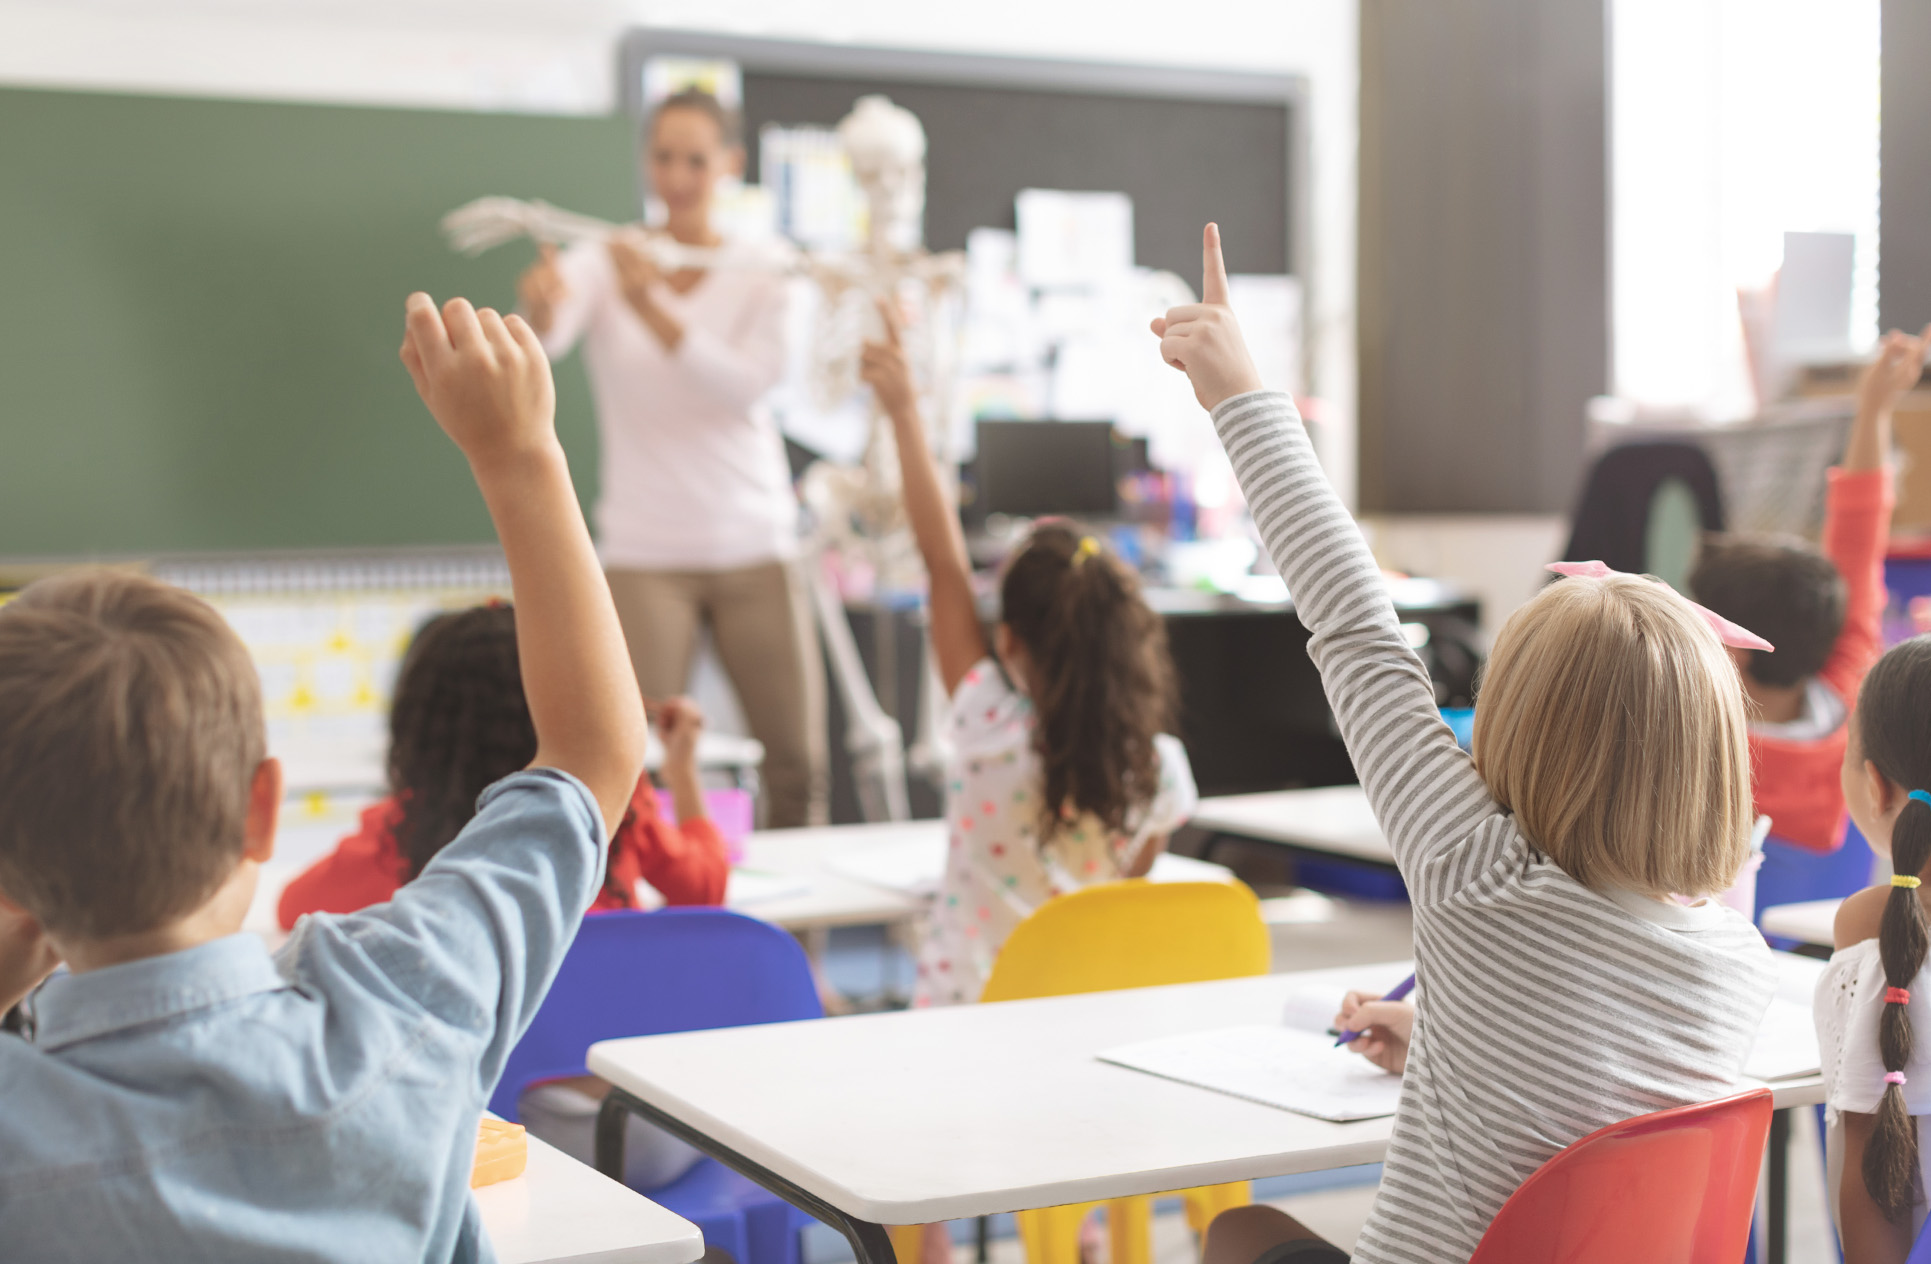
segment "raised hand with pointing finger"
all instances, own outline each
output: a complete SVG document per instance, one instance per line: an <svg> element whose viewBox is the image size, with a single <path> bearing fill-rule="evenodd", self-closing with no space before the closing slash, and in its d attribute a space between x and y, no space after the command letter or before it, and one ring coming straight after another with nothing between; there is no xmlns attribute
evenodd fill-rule
<svg viewBox="0 0 1931 1264"><path fill-rule="evenodd" d="M1186 373L1202 406L1210 411L1229 398L1261 388L1262 384L1247 350L1236 319L1229 304L1227 279L1217 224L1209 223L1203 233L1203 277L1201 302L1176 307L1151 322L1151 330L1160 340L1160 354L1169 365Z"/></svg>

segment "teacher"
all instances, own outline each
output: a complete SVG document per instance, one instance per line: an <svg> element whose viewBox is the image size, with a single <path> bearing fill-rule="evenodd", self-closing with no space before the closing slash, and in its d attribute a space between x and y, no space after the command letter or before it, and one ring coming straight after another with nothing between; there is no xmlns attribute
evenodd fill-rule
<svg viewBox="0 0 1931 1264"><path fill-rule="evenodd" d="M748 268L660 272L642 246L642 231L634 228L558 254L548 246L518 283L522 311L555 361L582 339L603 450L596 516L601 556L641 689L648 698L671 697L687 689L701 626L707 627L753 734L766 747L762 774L768 826L790 828L824 819L824 680L815 631L797 563L797 507L781 437L761 399L784 369L785 281L778 271ZM665 229L678 243L709 248L722 242L711 221L718 180L743 170L737 118L708 93L685 90L660 103L643 145L649 185L668 213Z"/></svg>

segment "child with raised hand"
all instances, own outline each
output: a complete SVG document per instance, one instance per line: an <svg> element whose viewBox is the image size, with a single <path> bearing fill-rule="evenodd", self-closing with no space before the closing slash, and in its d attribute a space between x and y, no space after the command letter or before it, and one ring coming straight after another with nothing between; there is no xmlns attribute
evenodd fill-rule
<svg viewBox="0 0 1931 1264"><path fill-rule="evenodd" d="M1882 617L1887 599L1882 573L1894 499L1889 461L1892 413L1899 399L1919 381L1931 335L1930 325L1916 338L1890 331L1860 381L1854 421L1842 464L1829 472L1822 552L1799 540L1735 534L1706 537L1688 582L1694 600L1768 638L1776 652L1738 648L1731 651L1753 706L1750 736L1756 810L1770 817L1778 841L1813 853L1831 852L1843 844L1846 819L1840 777L1849 730L1846 721L1865 673L1882 650Z"/></svg>
<svg viewBox="0 0 1931 1264"><path fill-rule="evenodd" d="M1565 1146L1607 1123L1732 1092L1775 985L1774 965L1760 935L1742 916L1707 899L1685 906L1672 895L1705 896L1725 890L1748 855L1751 809L1744 697L1724 644L1707 615L1660 583L1632 576L1572 577L1548 586L1500 629L1477 702L1472 761L1440 717L1428 675L1405 639L1371 553L1321 470L1289 396L1263 390L1229 308L1216 227L1206 228L1204 298L1152 322L1164 360L1185 372L1214 421L1270 552L1294 596L1339 727L1412 896L1419 989L1398 1111L1379 1193L1352 1258L1374 1264L1467 1261L1503 1202L1537 1167ZM1344 1255L1271 1207L1224 1212L1207 1236L1208 1264L1336 1260Z"/></svg>
<svg viewBox="0 0 1931 1264"><path fill-rule="evenodd" d="M980 623L962 531L930 454L894 311L880 303L887 338L863 347L861 372L894 427L908 517L929 575L931 645L950 704L944 722L955 755L945 788L950 844L945 875L924 933L915 1004L974 1003L1006 936L1046 899L1085 885L1144 874L1194 805L1196 794L1183 746L1164 731L1174 718L1175 684L1163 623L1142 599L1137 576L1092 538L1060 522L1041 524L1005 567L994 661Z"/></svg>
<svg viewBox="0 0 1931 1264"><path fill-rule="evenodd" d="M501 538L516 591L520 668L538 744L530 767L491 786L472 822L388 903L350 915L308 917L277 955L241 928L262 865L272 854L282 772L267 755L258 677L244 647L215 611L191 595L137 575L95 570L38 582L0 611L0 922L31 923L70 969L31 997L31 1036L0 1036L0 1240L20 1259L475 1259L490 1254L469 1189L480 1112L506 1057L540 1003L600 881L607 840L628 804L643 762L644 716L627 653L554 429L551 379L540 345L520 319L411 295L402 357L429 409L467 458Z"/></svg>
<svg viewBox="0 0 1931 1264"><path fill-rule="evenodd" d="M1845 1259L1865 1264L1903 1264L1926 1219L1925 1190L1931 1187L1924 1123L1931 1110L1931 978L1926 971L1927 922L1925 877L1931 876L1931 637L1917 637L1892 648L1868 671L1857 699L1840 777L1851 818L1876 852L1889 856L1897 877L1846 898L1835 921L1835 951L1816 989L1815 1008L1826 1093L1826 1144L1830 1188Z"/></svg>
<svg viewBox="0 0 1931 1264"><path fill-rule="evenodd" d="M403 660L391 709L388 773L392 793L364 810L357 830L288 884L278 903L279 920L286 930L307 912L352 912L387 900L426 866L473 818L477 799L488 786L531 763L538 744L519 670L515 610L499 603L436 615L417 632ZM649 776L640 777L610 847L605 876L590 912L640 908L640 882L665 905L718 905L724 900L730 865L723 839L707 815L696 759L696 740L704 725L701 711L688 699L671 699L656 709L665 752L662 771L678 819L666 820Z"/></svg>

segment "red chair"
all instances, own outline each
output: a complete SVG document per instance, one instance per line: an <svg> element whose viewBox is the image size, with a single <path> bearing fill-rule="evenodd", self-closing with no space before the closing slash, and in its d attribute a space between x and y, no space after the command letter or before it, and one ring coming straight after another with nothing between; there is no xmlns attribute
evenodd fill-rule
<svg viewBox="0 0 1931 1264"><path fill-rule="evenodd" d="M1759 1089L1718 1100L1675 1108L1609 1125L1573 1143L1544 1164L1509 1198L1485 1234L1469 1264L1736 1264L1745 1257L1772 1107L1770 1091Z"/></svg>

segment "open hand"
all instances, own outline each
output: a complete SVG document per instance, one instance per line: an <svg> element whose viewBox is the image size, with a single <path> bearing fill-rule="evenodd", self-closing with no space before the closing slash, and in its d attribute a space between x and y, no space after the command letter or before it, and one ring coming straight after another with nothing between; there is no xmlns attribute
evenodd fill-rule
<svg viewBox="0 0 1931 1264"><path fill-rule="evenodd" d="M876 301L885 333L884 342L866 341L861 348L860 378L870 386L881 409L892 418L909 418L916 415L917 396L909 364L903 349L898 318L889 299L881 298Z"/></svg>
<svg viewBox="0 0 1931 1264"><path fill-rule="evenodd" d="M406 300L405 337L399 354L424 402L442 428L476 467L555 448L554 389L547 357L532 328L518 315L503 317L489 307L476 311L466 299L452 298L439 309L428 295L417 291Z"/></svg>
<svg viewBox="0 0 1931 1264"><path fill-rule="evenodd" d="M1262 387L1229 303L1227 280L1217 224L1209 223L1203 232L1203 278L1201 303L1178 306L1150 322L1152 331L1160 340L1160 354L1169 365L1188 374L1200 405L1210 411L1227 399Z"/></svg>
<svg viewBox="0 0 1931 1264"><path fill-rule="evenodd" d="M1405 1001L1384 1001L1369 993L1351 991L1346 994L1340 1011L1334 1020L1337 1030L1360 1032L1359 1038L1347 1046L1351 1051L1361 1054L1386 1071L1397 1074L1404 1072L1416 1010L1412 1003Z"/></svg>
<svg viewBox="0 0 1931 1264"><path fill-rule="evenodd" d="M520 308L533 328L540 334L546 333L554 322L556 307L568 297L569 290L557 262L557 252L554 244L544 243L539 246L539 258L519 278L517 287Z"/></svg>
<svg viewBox="0 0 1931 1264"><path fill-rule="evenodd" d="M1916 386L1924 368L1927 350L1931 350L1931 325L1927 325L1916 338L1892 329L1880 341L1877 356L1865 370L1858 386L1859 411L1871 413L1887 412L1894 408L1901 396Z"/></svg>

